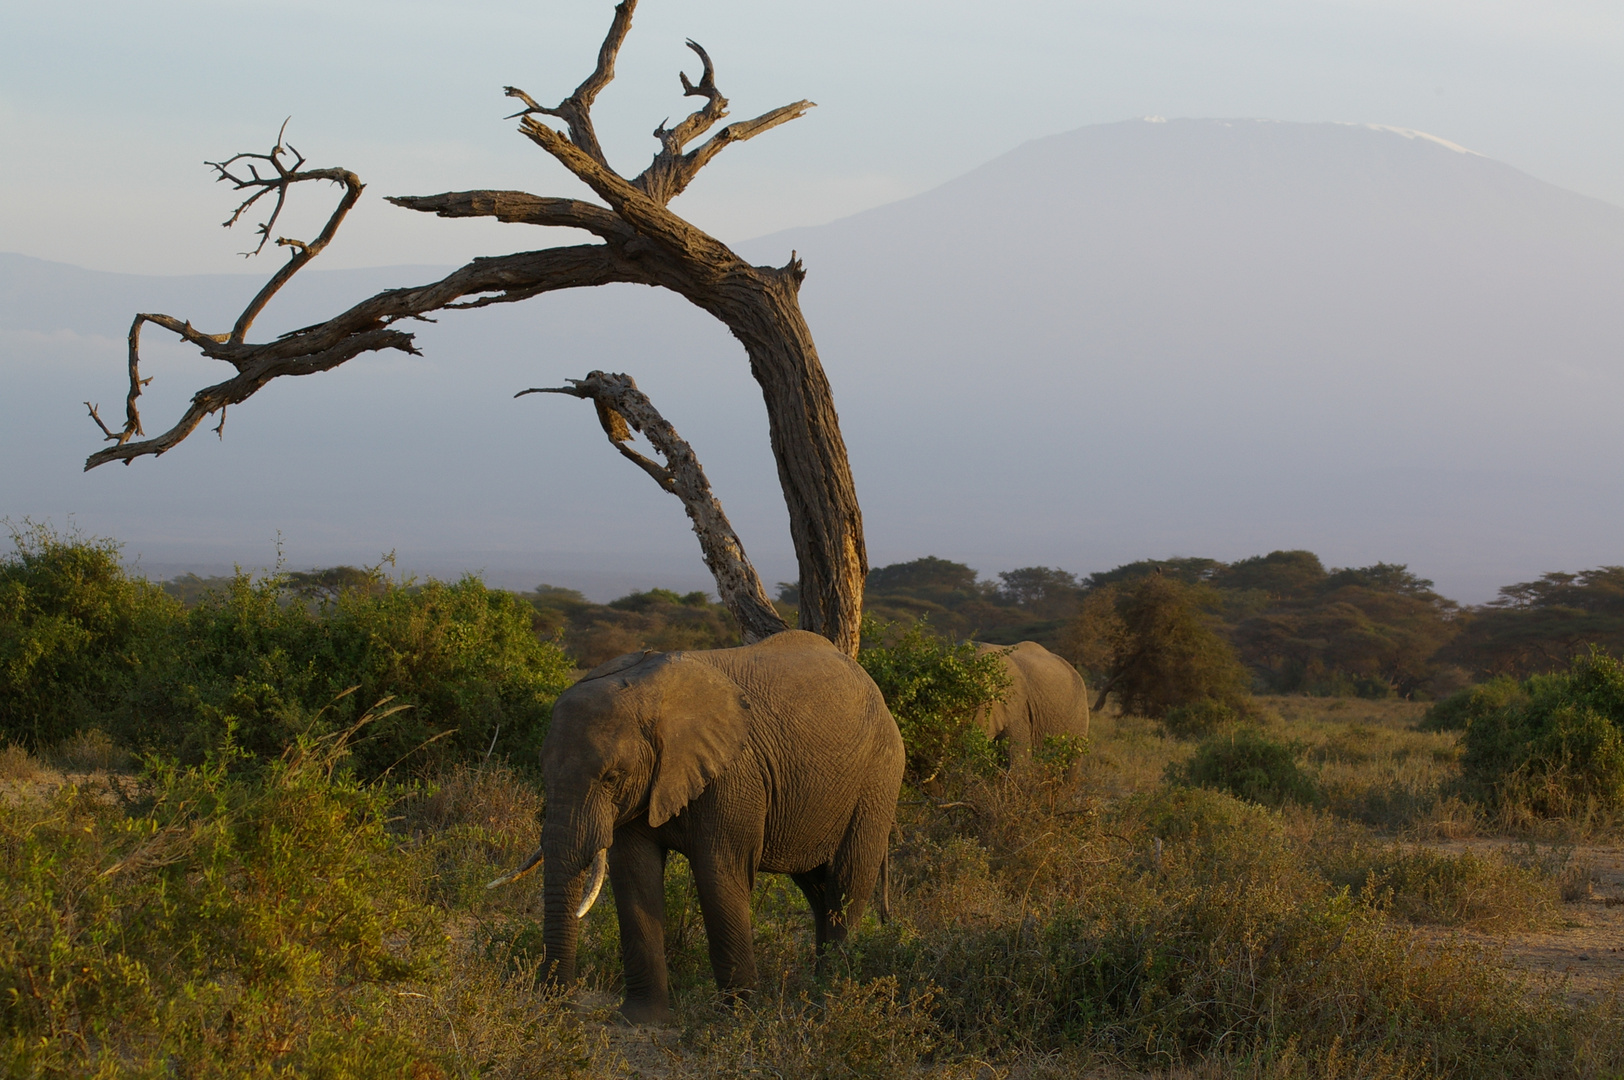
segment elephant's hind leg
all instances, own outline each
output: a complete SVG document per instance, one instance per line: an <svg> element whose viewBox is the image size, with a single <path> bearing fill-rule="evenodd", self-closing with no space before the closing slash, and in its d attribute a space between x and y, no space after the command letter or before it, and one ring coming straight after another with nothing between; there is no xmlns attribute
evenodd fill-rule
<svg viewBox="0 0 1624 1080"><path fill-rule="evenodd" d="M659 1023L670 1019L668 984L664 942L664 880L665 852L654 837L631 828L618 831L609 852L610 883L614 893L621 937L626 998L619 1011L631 1023Z"/></svg>
<svg viewBox="0 0 1624 1080"><path fill-rule="evenodd" d="M881 863L885 854L894 815L895 794L888 799L881 797L866 798L859 803L847 831L828 869L825 896L828 924L827 941L837 943L844 941L852 928L859 924L877 882Z"/></svg>
<svg viewBox="0 0 1624 1080"><path fill-rule="evenodd" d="M814 921L816 948L818 955L822 954L829 939L830 929L830 906L829 902L830 880L830 868L827 864L806 872L791 874L792 878L808 901Z"/></svg>

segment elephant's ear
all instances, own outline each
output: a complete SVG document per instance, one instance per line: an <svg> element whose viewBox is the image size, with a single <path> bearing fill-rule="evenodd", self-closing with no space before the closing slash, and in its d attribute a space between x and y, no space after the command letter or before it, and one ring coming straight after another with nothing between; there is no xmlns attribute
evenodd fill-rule
<svg viewBox="0 0 1624 1080"><path fill-rule="evenodd" d="M747 740L751 706L738 686L718 670L698 660L674 659L664 678L665 687L655 725L656 769L651 788L648 813L650 826L658 827L687 806L723 771Z"/></svg>

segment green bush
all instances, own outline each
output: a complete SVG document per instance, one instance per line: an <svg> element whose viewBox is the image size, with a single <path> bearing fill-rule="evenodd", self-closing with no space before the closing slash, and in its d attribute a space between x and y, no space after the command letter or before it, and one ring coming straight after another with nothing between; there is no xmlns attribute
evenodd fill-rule
<svg viewBox="0 0 1624 1080"><path fill-rule="evenodd" d="M1187 584L1170 575L1156 573L1131 581L1115 582L1095 588L1084 597L1080 613L1068 629L1064 650L1091 674L1100 695L1113 694L1124 711L1160 720L1173 709L1209 699L1240 710L1250 696L1250 679L1233 646L1220 632L1214 613L1222 598L1211 586Z"/></svg>
<svg viewBox="0 0 1624 1080"><path fill-rule="evenodd" d="M1503 812L1544 818L1580 816L1595 812L1616 813L1624 809L1624 738L1619 729L1624 720L1624 664L1601 651L1575 659L1567 672L1533 676L1521 684L1519 695L1507 694L1507 704L1472 718L1464 737L1463 776L1470 789Z"/></svg>
<svg viewBox="0 0 1624 1080"><path fill-rule="evenodd" d="M283 756L252 772L231 769L233 748L198 767L154 764L141 779L141 798L123 805L80 784L0 800L0 1070L11 1076L351 1077L578 1077L590 1072L587 1039L563 1002L545 1000L535 988L535 965L514 972L508 955L486 956L490 935L434 902L436 876L488 878L494 867L456 837L393 835L387 825L404 787L361 784L344 768L338 740L301 738ZM474 866L447 865L446 855L459 852Z"/></svg>
<svg viewBox="0 0 1624 1080"><path fill-rule="evenodd" d="M55 535L48 528L31 526L13 534L15 553L0 562L0 734L37 752L95 728L130 748L159 748L195 763L228 739L257 759L273 758L303 735L314 737L346 729L370 709L376 719L358 734L351 762L363 776L378 776L407 759L414 768L479 757L493 750L522 759L532 755L545 728L552 698L568 684L571 664L555 644L536 639L531 606L470 576L456 582L392 582L372 573L361 586L325 590L312 602L283 574L254 580L241 572L189 608L121 569L116 543Z"/></svg>
<svg viewBox="0 0 1624 1080"><path fill-rule="evenodd" d="M1244 712L1232 702L1208 697L1203 697L1193 702L1171 708L1162 719L1162 725L1168 734L1177 738L1202 738L1234 725L1243 718Z"/></svg>
<svg viewBox="0 0 1624 1080"><path fill-rule="evenodd" d="M232 1042L279 1041L289 1020L302 1019L310 1038L331 1040L340 1035L341 1012L320 999L337 983L353 987L409 980L425 972L445 946L425 908L413 899L409 868L383 857L391 846L383 828L388 793L329 778L318 744L307 743L254 778L231 778L223 759L192 769L162 768L154 775L149 810L127 817L75 787L59 788L44 806L0 804L0 921L0 996L5 1000L2 1035L15 1061L50 1075L73 1070L73 1063L197 1061L223 1053ZM410 1063L412 1050L391 1032L380 1030L372 1053Z"/></svg>
<svg viewBox="0 0 1624 1080"><path fill-rule="evenodd" d="M120 734L140 711L136 688L145 680L169 675L177 650L175 633L183 614L181 606L153 584L126 576L114 541L59 535L46 526L27 523L11 532L14 551L0 561L0 734L37 752L90 727Z"/></svg>
<svg viewBox="0 0 1624 1080"><path fill-rule="evenodd" d="M239 574L228 592L212 594L188 612L182 638L191 671L174 693L173 712L187 715L187 727L208 743L234 727L238 741L255 755L272 756L303 732L318 734L347 728L366 709L385 699L407 708L360 732L354 747L354 765L363 776L376 776L410 756L417 767L478 757L493 747L521 760L532 756L545 729L551 700L569 683L570 664L557 647L534 637L529 605L470 576L454 583L393 584L381 589L344 591L312 608L285 602L278 578L254 582ZM325 707L352 686L356 690L330 708Z"/></svg>
<svg viewBox="0 0 1624 1080"><path fill-rule="evenodd" d="M1499 675L1485 683L1471 687L1449 696L1431 706L1418 724L1419 731L1464 731L1477 719L1511 706L1527 704L1528 699L1521 684L1510 675Z"/></svg>
<svg viewBox="0 0 1624 1080"><path fill-rule="evenodd" d="M961 761L988 767L998 764L1003 748L994 744L975 720L978 712L1003 696L1010 682L1000 655L992 652L978 655L974 644L951 644L938 638L923 619L886 642L882 639L888 628L865 618L864 635L867 643L857 659L878 685L900 729L907 752L907 775L916 782L932 779L950 762Z"/></svg>
<svg viewBox="0 0 1624 1080"><path fill-rule="evenodd" d="M1168 779L1184 784L1223 791L1245 800L1265 806L1277 807L1288 803L1311 804L1318 800L1318 791L1312 779L1297 763L1298 748L1252 729L1244 729L1211 737L1199 744L1193 756L1185 764L1170 766Z"/></svg>

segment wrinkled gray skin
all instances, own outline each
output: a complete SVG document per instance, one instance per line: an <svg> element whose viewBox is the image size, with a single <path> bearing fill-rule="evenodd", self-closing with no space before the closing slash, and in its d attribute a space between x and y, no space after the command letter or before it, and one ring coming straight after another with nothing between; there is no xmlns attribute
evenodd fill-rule
<svg viewBox="0 0 1624 1080"><path fill-rule="evenodd" d="M1007 739L1012 769L1030 762L1033 747L1041 747L1044 738L1056 735L1086 737L1089 729L1089 708L1087 692L1081 676L1071 664L1035 642L1023 641L1012 647L975 643L978 655L993 652L1004 653L1010 684L1003 701L993 703L977 717L990 737Z"/></svg>
<svg viewBox="0 0 1624 1080"><path fill-rule="evenodd" d="M581 894L596 853L605 848L620 926L626 991L622 1012L632 1022L658 1022L670 1016L664 940L664 867L668 851L680 851L690 862L704 919L715 978L725 992L756 987L749 898L757 871L789 873L812 905L818 947L843 940L862 915L886 851L904 766L904 744L876 686L861 668L822 636L789 630L750 646L725 650L629 654L600 666L558 697L542 754L547 796L543 833L546 954L553 980L566 983L575 977Z"/></svg>

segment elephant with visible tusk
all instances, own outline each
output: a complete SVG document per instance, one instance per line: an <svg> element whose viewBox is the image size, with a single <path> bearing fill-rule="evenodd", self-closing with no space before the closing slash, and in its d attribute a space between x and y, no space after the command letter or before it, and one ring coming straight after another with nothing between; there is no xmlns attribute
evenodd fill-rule
<svg viewBox="0 0 1624 1080"><path fill-rule="evenodd" d="M522 868L491 883L493 887L544 863L546 961L553 981L573 981L580 923L607 875L615 895L627 992L621 1011L632 1022L658 1022L670 1016L664 941L664 865L670 851L688 858L697 888L716 982L725 992L753 989L757 982L749 899L757 871L787 873L812 906L818 949L843 940L862 915L884 861L905 762L902 739L877 687L863 669L822 636L792 629L745 647L708 651L628 654L598 667L558 697L541 754L547 795L541 847Z"/></svg>

